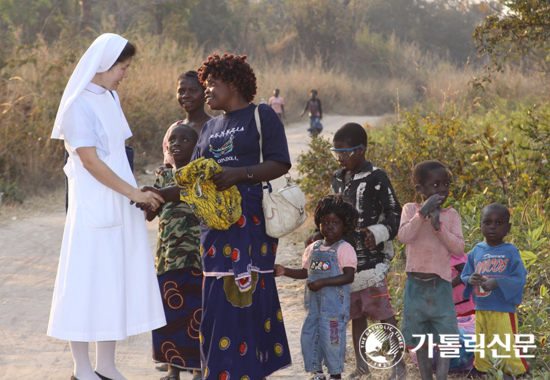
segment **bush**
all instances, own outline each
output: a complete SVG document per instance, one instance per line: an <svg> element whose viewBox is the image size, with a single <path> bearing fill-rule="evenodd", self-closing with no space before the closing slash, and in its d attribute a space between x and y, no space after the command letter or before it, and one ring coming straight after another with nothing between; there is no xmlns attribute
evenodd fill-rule
<svg viewBox="0 0 550 380"><path fill-rule="evenodd" d="M550 208L548 176L549 170L547 157L550 153L548 142L550 135L550 109L528 107L500 114L496 113L479 124L477 114L461 118L442 114L432 113L424 117L418 111L402 112L402 121L385 128L374 129L370 136L366 157L389 174L396 193L401 203L419 201L411 181L412 170L417 163L429 159L439 160L447 166L453 175L452 191L445 206L452 206L461 214L466 253L483 239L479 229L479 213L487 203L496 202L506 205L511 213L512 230L506 239L518 248L528 272L523 303L518 307L520 333L535 335L536 350L528 352L536 357L527 361L536 370L547 369L544 364L550 362L550 348L546 343L550 329L550 296L548 288L550 268L550 220L548 216ZM327 191L331 175L337 164L329 158L330 141L318 139L310 142L310 150L299 157L302 189L310 196L317 197ZM397 316L401 315L404 280L404 246L398 242L393 269L389 277L390 291Z"/></svg>

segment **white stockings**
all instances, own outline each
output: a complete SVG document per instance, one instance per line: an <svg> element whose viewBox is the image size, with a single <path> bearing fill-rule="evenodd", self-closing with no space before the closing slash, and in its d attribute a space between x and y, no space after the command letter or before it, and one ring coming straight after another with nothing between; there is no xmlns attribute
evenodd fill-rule
<svg viewBox="0 0 550 380"><path fill-rule="evenodd" d="M96 366L95 371L103 376L113 380L128 380L115 368L115 355L116 341L104 341L100 342L96 342ZM71 341L70 344L74 362L74 376L79 380L101 380L95 373L91 365L88 352L88 342L75 342Z"/></svg>

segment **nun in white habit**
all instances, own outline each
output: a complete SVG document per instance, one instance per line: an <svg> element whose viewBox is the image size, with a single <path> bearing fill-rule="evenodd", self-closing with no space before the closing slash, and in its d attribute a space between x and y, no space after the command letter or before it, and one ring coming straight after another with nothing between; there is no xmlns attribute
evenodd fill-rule
<svg viewBox="0 0 550 380"><path fill-rule="evenodd" d="M125 153L125 140L132 135L115 90L127 74L135 49L127 40L115 34L104 34L97 38L82 57L72 75L64 92L53 129L52 138L64 140L70 158L64 168L69 183L69 203L48 329L48 336L69 341L75 365L72 379L85 380L113 379L122 380L127 379L114 367L115 341L164 326L165 318L144 218L142 211L130 205L130 201L150 203L156 209L163 201L161 196L152 192L142 192L137 186ZM88 342L96 342L97 351L95 373L88 356Z"/></svg>

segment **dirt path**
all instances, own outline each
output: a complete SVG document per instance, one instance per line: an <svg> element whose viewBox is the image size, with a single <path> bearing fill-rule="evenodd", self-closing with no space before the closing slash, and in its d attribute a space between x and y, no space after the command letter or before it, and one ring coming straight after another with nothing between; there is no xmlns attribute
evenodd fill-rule
<svg viewBox="0 0 550 380"><path fill-rule="evenodd" d="M40 380L68 379L72 371L72 360L67 342L47 337L46 332L65 218L61 192L58 198L34 210L0 208L0 379L13 380L21 379ZM284 277L277 280L292 355L293 365L270 378L304 378L308 375L303 370L299 339L303 314L302 303L303 281L295 281ZM151 333L144 333L117 343L117 362L122 373L132 380L150 380L160 378L161 373L156 371L151 360ZM308 224L286 238L280 240L277 263L298 267L303 250L303 240L312 224ZM286 129L293 164L301 151L307 149L307 123L289 124ZM353 121L375 125L379 119L375 117L329 116L323 119L324 130L322 135L329 136L345 123ZM157 223L148 223L148 230L152 249L156 246ZM142 184L152 184L152 176L141 176L137 179ZM353 362L349 354L345 372L350 372ZM352 352L350 341L348 337L348 354ZM182 374L181 379L191 379L190 375ZM90 349L90 354L93 361L95 349Z"/></svg>

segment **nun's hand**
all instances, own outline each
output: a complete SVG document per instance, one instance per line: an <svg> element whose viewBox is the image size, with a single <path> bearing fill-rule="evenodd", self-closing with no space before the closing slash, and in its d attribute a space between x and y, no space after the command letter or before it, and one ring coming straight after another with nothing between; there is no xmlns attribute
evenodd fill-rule
<svg viewBox="0 0 550 380"><path fill-rule="evenodd" d="M153 211L160 207L160 205L164 203L164 200L157 189L149 186L145 186L140 189L136 188L132 195L131 200L136 203L141 203L150 204Z"/></svg>

